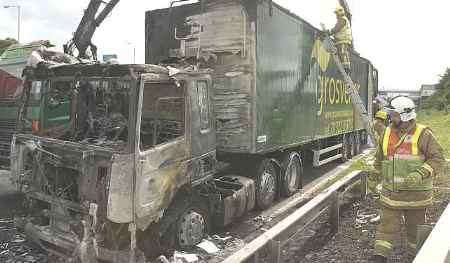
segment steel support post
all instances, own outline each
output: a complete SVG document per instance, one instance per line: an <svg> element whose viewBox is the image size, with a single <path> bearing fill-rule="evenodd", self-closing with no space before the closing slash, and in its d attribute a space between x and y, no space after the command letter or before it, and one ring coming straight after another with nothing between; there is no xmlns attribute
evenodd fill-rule
<svg viewBox="0 0 450 263"><path fill-rule="evenodd" d="M360 179L361 189L361 199L364 200L366 199L368 190L368 173L366 172L362 172L360 173L361 181Z"/></svg>
<svg viewBox="0 0 450 263"><path fill-rule="evenodd" d="M332 194L331 198L332 198L329 208L329 212L331 228L331 232L336 234L339 230L339 221L340 223L339 217L340 211L339 213L341 201L341 194L337 191Z"/></svg>
<svg viewBox="0 0 450 263"><path fill-rule="evenodd" d="M269 244L270 248L270 258L271 258L270 262L274 263L278 263L281 262L281 242L276 240L272 239Z"/></svg>

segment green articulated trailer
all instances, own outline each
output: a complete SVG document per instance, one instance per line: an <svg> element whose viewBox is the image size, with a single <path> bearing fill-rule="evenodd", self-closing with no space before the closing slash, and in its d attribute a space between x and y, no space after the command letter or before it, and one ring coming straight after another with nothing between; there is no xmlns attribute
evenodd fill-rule
<svg viewBox="0 0 450 263"><path fill-rule="evenodd" d="M347 159L354 149L347 145L353 145L358 151L358 145L366 139L363 126L354 110L349 96L345 91L344 82L331 56L323 46L321 31L291 12L271 1L225 1L210 1L150 11L146 15L146 63L169 63L177 61L194 61L201 67L213 69L214 97L214 110L216 119L217 139L217 150L225 158L233 158L236 154L255 155L263 155L294 150L301 151L308 149L315 152L315 166L342 157ZM370 113L372 99L377 90L377 71L369 61L353 52L352 57L352 78L359 89L361 97ZM327 147L331 152L323 151Z"/></svg>

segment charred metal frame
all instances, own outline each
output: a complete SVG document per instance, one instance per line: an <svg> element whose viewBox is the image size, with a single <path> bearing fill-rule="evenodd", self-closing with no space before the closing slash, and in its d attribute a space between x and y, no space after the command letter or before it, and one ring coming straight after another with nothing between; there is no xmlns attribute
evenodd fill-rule
<svg viewBox="0 0 450 263"><path fill-rule="evenodd" d="M39 200L48 205L57 204L80 215L85 233L94 232L98 220L111 222L128 226L129 250L115 251L97 246L97 257L104 259L114 257L129 258L137 254L136 237L137 231L144 231L151 224L159 221L182 188L187 188L192 190L214 176L216 169L214 116L212 106L211 77L203 72L192 72L182 71L173 76L169 76L168 71L160 67L154 72L135 72L131 66L129 72L118 76L82 74L88 68L80 68L63 72L64 76L59 76L50 72L29 78L33 80L48 80L50 84L57 81L67 82L73 85L77 81L129 81L129 105L127 145L125 151L117 151L100 146L81 144L76 141L68 141L32 135L19 134L15 136L12 148L15 154L12 169L17 178L18 189L21 183L20 179L24 163L24 151L29 147L23 143L29 140L44 147L50 147L55 153L70 159L71 154L76 154L78 159L72 164L59 162L58 167L74 169L82 176L96 178L99 172L97 167L105 166L107 194L106 199L101 203L96 199L79 196L81 203L74 202L47 195L38 188L25 193L31 200ZM140 127L141 123L144 83L171 83L184 91L184 135L166 142L156 145L144 151L140 151ZM57 234L50 229L51 225L34 225L29 218L17 218L16 223L40 245L45 249L57 254L78 253L80 257L86 256L87 251L73 252L93 241L88 238L80 238L61 233ZM207 81L207 106L209 110L209 120L210 128L201 130L198 101L197 81ZM47 209L44 214L50 218L57 218L65 224L76 219L62 217ZM95 184L91 187L79 189L80 194L84 191L88 192L95 188ZM100 209L107 210L102 214L96 215ZM26 107L26 100L22 106Z"/></svg>
<svg viewBox="0 0 450 263"><path fill-rule="evenodd" d="M182 89L185 102L184 109L184 135L164 143L157 145L145 150L140 150L140 129L136 129L135 149L136 153L136 173L141 181L137 182L135 194L137 201L136 205L137 223L137 227L142 230L146 229L152 222L158 222L181 188L188 186L193 187L213 177L215 173L215 133L212 127L206 132L201 132L198 126L199 116L197 110L197 94L194 90L197 81L206 81L211 90L211 78L205 74L182 72L173 78L144 73L141 77L136 127L141 126L144 83L172 83ZM201 159L212 158L214 162L212 169L208 171L202 171ZM213 115L210 111L209 118L212 126L214 122ZM209 92L209 101L211 101L211 92ZM153 197L147 195L151 193Z"/></svg>

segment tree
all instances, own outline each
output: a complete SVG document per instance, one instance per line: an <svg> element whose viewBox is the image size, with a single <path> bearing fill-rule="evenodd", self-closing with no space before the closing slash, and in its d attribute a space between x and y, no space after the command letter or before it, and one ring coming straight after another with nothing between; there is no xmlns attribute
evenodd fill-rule
<svg viewBox="0 0 450 263"><path fill-rule="evenodd" d="M438 109L438 110L442 110L447 111L448 107L450 103L450 68L447 68L444 73L445 74L440 75L440 79L438 84L437 85L437 91L431 96L425 100L423 104L423 108L430 108L434 107Z"/></svg>
<svg viewBox="0 0 450 263"><path fill-rule="evenodd" d="M4 39L0 39L0 56L10 45L18 43L18 41L12 38L8 38Z"/></svg>
<svg viewBox="0 0 450 263"><path fill-rule="evenodd" d="M450 68L447 68L444 74L439 77L441 77L438 86L438 88L442 90L449 90L450 88Z"/></svg>

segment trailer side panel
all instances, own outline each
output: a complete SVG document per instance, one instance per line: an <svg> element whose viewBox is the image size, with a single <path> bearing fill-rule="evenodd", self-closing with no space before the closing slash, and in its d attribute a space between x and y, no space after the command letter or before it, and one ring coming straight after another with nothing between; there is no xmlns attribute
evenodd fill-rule
<svg viewBox="0 0 450 263"><path fill-rule="evenodd" d="M345 91L344 82L330 54L326 51L320 38L320 31L274 3L271 8L269 2L263 1L258 6L257 29L257 99L256 103L257 113L257 152L263 153L307 143L317 139L331 137L362 128L359 118L355 113L349 96ZM356 55L352 55L353 69L352 78L360 90L360 94L367 107L367 90L369 63Z"/></svg>
<svg viewBox="0 0 450 263"><path fill-rule="evenodd" d="M309 143L319 139L331 137L363 128L351 104L350 96L346 94L343 79L330 55L325 49L321 40L321 32L307 22L274 3L267 1L254 1L238 2L230 0L212 1L199 5L191 5L174 7L170 10L158 10L147 12L146 25L146 63L158 63L165 59L181 58L187 60L200 56L202 66L213 69L214 103L217 137L217 148L218 152L253 154L270 152ZM359 88L363 99L367 107L370 62L353 53L353 79ZM201 27L191 29L192 38L185 41L175 40L174 28L181 28L184 21ZM173 22L162 17L172 13Z"/></svg>

